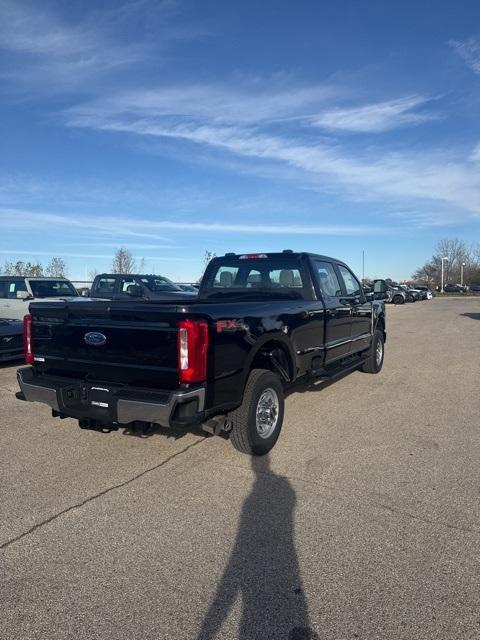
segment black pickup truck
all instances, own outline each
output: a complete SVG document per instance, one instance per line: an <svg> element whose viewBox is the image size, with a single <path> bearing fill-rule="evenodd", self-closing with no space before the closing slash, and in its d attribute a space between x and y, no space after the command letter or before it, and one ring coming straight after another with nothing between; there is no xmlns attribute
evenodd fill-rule
<svg viewBox="0 0 480 640"><path fill-rule="evenodd" d="M378 373L382 368L386 335L384 298L386 286L382 280L375 283L375 292L365 295L357 278L343 262L322 255L289 252L239 255L230 253L212 260L207 267L197 297L170 302L86 300L32 303L24 322L26 360L31 366L18 370L19 398L49 404L55 417L75 417L83 428L111 428L134 423L188 428L197 424L210 433L228 435L239 451L262 456L274 446L283 424L285 388L302 376L331 378L350 369L361 368L368 373Z"/></svg>

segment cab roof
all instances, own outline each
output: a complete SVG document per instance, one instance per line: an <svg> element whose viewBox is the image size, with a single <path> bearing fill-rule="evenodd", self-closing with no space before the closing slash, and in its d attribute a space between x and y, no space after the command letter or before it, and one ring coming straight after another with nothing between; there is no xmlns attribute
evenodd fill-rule
<svg viewBox="0 0 480 640"><path fill-rule="evenodd" d="M241 253L227 253L223 256L218 256L213 259L220 259L229 258L238 259L243 256L254 256L263 255L267 258L273 258L278 259L291 257L296 258L310 258L333 262L347 266L345 262L336 258L310 252L296 252L288 249L280 252L263 252Z"/></svg>

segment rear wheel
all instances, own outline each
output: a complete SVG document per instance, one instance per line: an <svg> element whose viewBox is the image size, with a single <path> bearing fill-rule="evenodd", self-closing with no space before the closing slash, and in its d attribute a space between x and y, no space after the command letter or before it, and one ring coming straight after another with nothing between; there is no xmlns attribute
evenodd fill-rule
<svg viewBox="0 0 480 640"><path fill-rule="evenodd" d="M242 405L235 410L229 413L228 418L232 426L230 438L234 447L241 452L256 455L264 455L272 449L279 437L283 422L284 410L284 394L282 384L278 376L268 370L260 369L254 369L250 374L245 389Z"/></svg>
<svg viewBox="0 0 480 640"><path fill-rule="evenodd" d="M401 295L397 295L393 297L393 300L392 300L394 304L404 304L405 300L403 296Z"/></svg>
<svg viewBox="0 0 480 640"><path fill-rule="evenodd" d="M368 357L362 367L362 371L374 374L379 373L382 369L384 357L384 336L382 330L376 329L374 333L371 348L368 353Z"/></svg>

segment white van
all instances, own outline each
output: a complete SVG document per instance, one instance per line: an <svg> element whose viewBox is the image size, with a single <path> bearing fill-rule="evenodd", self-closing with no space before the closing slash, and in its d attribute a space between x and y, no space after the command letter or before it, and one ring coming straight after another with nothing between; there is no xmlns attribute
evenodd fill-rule
<svg viewBox="0 0 480 640"><path fill-rule="evenodd" d="M0 318L17 319L23 319L24 315L28 314L28 308L31 301L48 299L57 300L79 296L73 285L69 280L62 278L6 276L0 276Z"/></svg>

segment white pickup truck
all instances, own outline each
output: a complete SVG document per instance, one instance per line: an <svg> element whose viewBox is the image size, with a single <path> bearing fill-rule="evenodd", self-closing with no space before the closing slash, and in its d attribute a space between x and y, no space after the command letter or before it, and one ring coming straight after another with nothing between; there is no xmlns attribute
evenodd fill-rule
<svg viewBox="0 0 480 640"><path fill-rule="evenodd" d="M23 319L24 315L28 314L29 303L36 300L50 299L48 300L63 300L67 298L77 297L79 295L70 281L64 278L32 277L10 276L0 276L0 318L13 319Z"/></svg>

